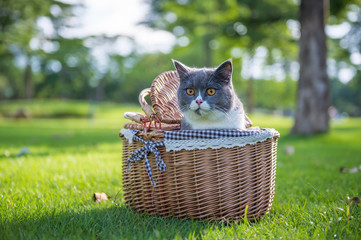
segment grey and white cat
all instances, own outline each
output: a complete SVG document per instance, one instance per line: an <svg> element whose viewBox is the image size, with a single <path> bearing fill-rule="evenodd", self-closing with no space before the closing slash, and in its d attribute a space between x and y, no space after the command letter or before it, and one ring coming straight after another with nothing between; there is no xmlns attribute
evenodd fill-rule
<svg viewBox="0 0 361 240"><path fill-rule="evenodd" d="M177 93L179 107L184 116L181 123L181 130L192 129L227 129L232 128L244 130L251 124L248 118L245 114L242 102L238 98L234 90L232 82L232 60L230 59L221 64L216 68L191 68L178 61L173 60L174 65L180 78L180 84Z"/></svg>

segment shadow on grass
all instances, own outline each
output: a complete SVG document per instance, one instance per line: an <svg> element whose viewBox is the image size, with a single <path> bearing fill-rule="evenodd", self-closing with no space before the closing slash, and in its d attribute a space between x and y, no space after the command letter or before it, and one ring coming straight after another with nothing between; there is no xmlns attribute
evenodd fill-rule
<svg viewBox="0 0 361 240"><path fill-rule="evenodd" d="M55 213L49 213L44 217L31 216L31 218L25 219L18 219L14 221L4 222L0 223L0 239L16 239L20 238L33 239L67 239L71 238L92 239L155 239L194 238L199 239L206 228L221 226L222 225L208 222L197 222L190 220L183 220L171 217L167 218L162 218L154 216L148 216L144 214L133 212L128 206L106 206L102 207L99 204L100 208L95 209L75 211L70 210L64 213L57 214Z"/></svg>

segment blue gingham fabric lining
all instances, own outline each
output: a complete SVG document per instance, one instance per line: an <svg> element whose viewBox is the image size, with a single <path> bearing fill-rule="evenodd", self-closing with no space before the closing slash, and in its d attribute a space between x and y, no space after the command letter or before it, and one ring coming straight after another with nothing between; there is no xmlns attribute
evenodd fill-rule
<svg viewBox="0 0 361 240"><path fill-rule="evenodd" d="M127 173L131 165L131 162L137 162L144 159L145 166L152 185L157 185L153 180L151 168L149 163L148 154L153 153L155 156L155 162L160 171L166 171L166 165L162 159L157 147L165 145L166 151L172 151L202 149L210 148L214 149L218 149L223 147L230 148L237 146L244 146L248 144L255 144L259 142L263 142L279 133L273 129L241 130L234 129L196 130L186 130L164 131L164 141L146 141L135 135L140 130L126 129L122 129L121 132L129 141L132 145L133 140L143 143L143 147L133 152L127 161L128 165Z"/></svg>
<svg viewBox="0 0 361 240"><path fill-rule="evenodd" d="M164 133L164 137L165 141L170 140L179 140L202 139L215 139L220 138L235 137L239 137L250 136L259 135L268 130L266 129L262 129L249 131L249 130L227 129L207 129L203 130L185 130L165 131Z"/></svg>
<svg viewBox="0 0 361 240"><path fill-rule="evenodd" d="M196 149L205 149L209 148L216 149L224 148L241 147L249 144L253 145L259 142L263 142L279 133L273 129L242 130L234 129L218 129L210 130L212 129L206 130L188 130L168 131L164 132L164 143L167 151L193 150Z"/></svg>

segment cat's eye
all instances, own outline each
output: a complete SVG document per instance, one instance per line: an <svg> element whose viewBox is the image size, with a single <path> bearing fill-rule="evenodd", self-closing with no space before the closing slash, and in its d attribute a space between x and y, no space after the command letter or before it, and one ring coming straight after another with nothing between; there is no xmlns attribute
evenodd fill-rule
<svg viewBox="0 0 361 240"><path fill-rule="evenodd" d="M213 88L209 88L208 90L207 88L207 94L211 96L215 94L216 92L217 91Z"/></svg>
<svg viewBox="0 0 361 240"><path fill-rule="evenodd" d="M190 95L194 95L195 92L194 89L191 88L187 88L186 91L187 94Z"/></svg>

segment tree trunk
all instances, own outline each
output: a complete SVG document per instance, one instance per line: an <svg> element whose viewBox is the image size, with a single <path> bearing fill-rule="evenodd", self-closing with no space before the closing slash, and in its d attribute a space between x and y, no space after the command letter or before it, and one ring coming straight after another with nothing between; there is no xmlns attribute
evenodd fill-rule
<svg viewBox="0 0 361 240"><path fill-rule="evenodd" d="M210 34L205 34L203 38L203 44L205 53L205 57L204 62L206 67L212 67L212 56L211 51L212 51L209 44L212 39Z"/></svg>
<svg viewBox="0 0 361 240"><path fill-rule="evenodd" d="M25 98L27 99L31 99L33 98L34 88L32 74L32 69L30 63L30 59L29 59L25 69L24 75L25 87Z"/></svg>
<svg viewBox="0 0 361 240"><path fill-rule="evenodd" d="M324 4L323 0L301 0L300 11L300 16L301 32L299 56L300 70L298 85L297 107L295 123L291 132L309 135L322 132L327 132L329 128L329 120L328 109L330 105L330 90L329 81L326 68L326 57L327 53L326 42L326 38L324 30L325 23L324 19L325 13Z"/></svg>
<svg viewBox="0 0 361 240"><path fill-rule="evenodd" d="M100 81L97 87L96 88L96 101L100 102L104 100L105 93L104 84L105 79L103 78L104 79L100 79Z"/></svg>

